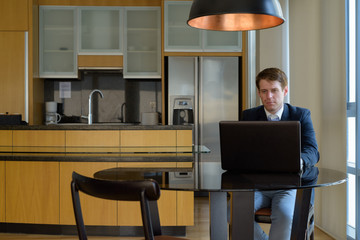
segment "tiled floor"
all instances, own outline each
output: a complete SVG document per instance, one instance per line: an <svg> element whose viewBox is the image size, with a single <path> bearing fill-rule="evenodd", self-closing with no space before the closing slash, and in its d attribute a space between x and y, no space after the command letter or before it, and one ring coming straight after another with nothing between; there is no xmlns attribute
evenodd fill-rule
<svg viewBox="0 0 360 240"><path fill-rule="evenodd" d="M208 199L204 197L200 197L195 199L195 225L187 228L187 237L191 240L209 240L209 218ZM74 240L78 239L77 236L64 236L42 235L18 234L4 234L0 233L0 240ZM138 240L144 238L126 237L89 237L90 240ZM315 227L315 240L331 240L334 239L330 237ZM264 228L266 228L270 225L265 225Z"/></svg>

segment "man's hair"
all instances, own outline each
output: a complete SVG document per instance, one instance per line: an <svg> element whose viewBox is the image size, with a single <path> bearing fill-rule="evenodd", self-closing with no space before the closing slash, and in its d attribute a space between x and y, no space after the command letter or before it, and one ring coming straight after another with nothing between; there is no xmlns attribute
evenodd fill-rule
<svg viewBox="0 0 360 240"><path fill-rule="evenodd" d="M282 90L288 85L287 77L285 73L281 70L277 68L267 68L258 73L258 74L256 78L256 85L258 90L260 90L259 86L260 80L278 81L281 84Z"/></svg>

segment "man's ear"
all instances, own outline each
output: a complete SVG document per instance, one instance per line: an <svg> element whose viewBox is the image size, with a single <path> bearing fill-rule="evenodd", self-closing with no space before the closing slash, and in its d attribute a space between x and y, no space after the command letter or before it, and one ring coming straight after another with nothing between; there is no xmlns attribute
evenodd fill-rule
<svg viewBox="0 0 360 240"><path fill-rule="evenodd" d="M284 98L288 93L288 86L285 86L284 89Z"/></svg>

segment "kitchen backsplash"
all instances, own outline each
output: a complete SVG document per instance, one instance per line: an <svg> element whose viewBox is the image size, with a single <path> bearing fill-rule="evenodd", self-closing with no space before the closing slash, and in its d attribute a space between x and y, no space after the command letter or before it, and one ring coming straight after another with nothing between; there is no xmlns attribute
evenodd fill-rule
<svg viewBox="0 0 360 240"><path fill-rule="evenodd" d="M88 116L89 93L93 90L98 89L103 93L104 97L102 99L98 93L93 94L92 105L93 122L120 122L121 110L121 105L126 101L125 113L124 113L126 122L140 122L140 117L142 112L151 112L155 111L161 113L161 81L152 79L148 80L124 79L121 73L98 71L82 71L81 76L81 80L71 80L65 79L53 80L45 80L44 93L44 101L55 101L63 104L63 114L67 116ZM60 83L68 81L71 85L70 97L66 98L60 98Z"/></svg>

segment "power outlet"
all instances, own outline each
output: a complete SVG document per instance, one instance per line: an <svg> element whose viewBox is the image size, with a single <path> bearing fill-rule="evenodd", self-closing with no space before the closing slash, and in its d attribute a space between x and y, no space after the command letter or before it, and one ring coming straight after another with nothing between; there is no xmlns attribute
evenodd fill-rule
<svg viewBox="0 0 360 240"><path fill-rule="evenodd" d="M155 112L156 110L156 102L150 102L150 106L151 110Z"/></svg>

